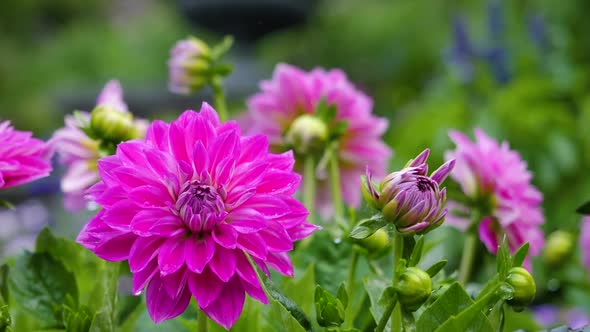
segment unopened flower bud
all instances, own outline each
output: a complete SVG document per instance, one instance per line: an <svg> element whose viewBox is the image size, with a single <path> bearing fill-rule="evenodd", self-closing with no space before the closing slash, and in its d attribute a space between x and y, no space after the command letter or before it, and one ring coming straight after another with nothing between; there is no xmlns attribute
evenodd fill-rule
<svg viewBox="0 0 590 332"><path fill-rule="evenodd" d="M356 243L360 246L364 248L368 251L369 256L373 256L381 254L389 245L389 237L387 233L384 229L379 229L374 233L366 238L356 240Z"/></svg>
<svg viewBox="0 0 590 332"><path fill-rule="evenodd" d="M328 137L328 129L325 123L315 116L309 114L305 114L298 117L291 125L286 135L286 140L298 154L320 153L325 149Z"/></svg>
<svg viewBox="0 0 590 332"><path fill-rule="evenodd" d="M439 226L443 222L448 210L445 208L446 196L446 188L441 190L439 186L448 175L454 166L454 160L447 162L429 176L427 176L428 168L426 162L429 152L428 149L409 162L403 170L389 174L383 179L377 188L373 185L370 172L368 170L365 182L364 195L369 204L380 209L385 220L395 225L398 232L405 234L425 233Z"/></svg>
<svg viewBox="0 0 590 332"><path fill-rule="evenodd" d="M200 90L204 85L208 83L211 78L209 72L211 67L210 48L202 41L193 37L177 42L170 54L170 58L168 62L169 70L169 87L172 92L182 94L187 94Z"/></svg>
<svg viewBox="0 0 590 332"><path fill-rule="evenodd" d="M124 141L132 139L137 131L134 124L132 114L128 112L121 112L113 108L106 105L98 105L92 112L90 120L90 129L98 139L105 141L118 143Z"/></svg>
<svg viewBox="0 0 590 332"><path fill-rule="evenodd" d="M575 241L573 237L570 233L563 231L558 230L550 234L547 240L544 251L544 258L545 262L551 265L558 265L564 261L564 259L568 257L572 250Z"/></svg>
<svg viewBox="0 0 590 332"><path fill-rule="evenodd" d="M424 271L416 267L409 267L404 271L400 277L396 288L398 293L399 301L407 310L414 311L418 309L429 297L432 291L432 285L430 276Z"/></svg>
<svg viewBox="0 0 590 332"><path fill-rule="evenodd" d="M507 301L513 308L516 312L521 311L529 304L533 301L536 293L536 287L534 279L528 271L521 267L513 267L508 272L506 282L514 288L513 298Z"/></svg>

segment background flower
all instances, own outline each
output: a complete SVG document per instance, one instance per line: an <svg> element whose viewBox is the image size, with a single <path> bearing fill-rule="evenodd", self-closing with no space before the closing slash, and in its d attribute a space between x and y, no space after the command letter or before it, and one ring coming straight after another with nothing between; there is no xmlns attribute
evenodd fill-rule
<svg viewBox="0 0 590 332"><path fill-rule="evenodd" d="M11 125L9 121L0 122L0 189L12 187L28 183L46 176L51 172L52 168L50 161L53 151L51 144L47 144L43 141L32 137L30 132L19 131L14 129Z"/></svg>
<svg viewBox="0 0 590 332"><path fill-rule="evenodd" d="M470 225L471 221L464 212L469 213L470 209L478 209L482 215L479 221L479 235L481 240L490 252L496 253L498 243L505 233L512 252L526 242L530 244L530 254L535 256L539 254L544 244L544 238L541 226L544 222L544 217L540 205L542 201L542 194L530 183L532 176L525 163L517 152L510 149L507 142L500 144L485 134L480 128L474 130L476 141L472 142L462 133L452 130L449 135L458 148L447 153L445 158L457 160L455 166L450 176L460 184L463 191L470 201L464 205L454 201L449 207L450 211L447 222L464 230Z"/></svg>
<svg viewBox="0 0 590 332"><path fill-rule="evenodd" d="M377 176L384 176L392 151L380 138L387 129L388 120L372 116L372 100L352 85L341 70L326 70L319 68L306 72L286 64L279 64L275 69L272 80L262 82L260 86L261 92L251 97L247 102L250 111L249 132L266 134L274 151L283 151L290 148L285 140L285 136L294 122L302 115L315 114L321 101L325 100L328 105L333 105L337 108L334 123L345 121L347 125L346 130L337 138L338 148L338 158L341 175L340 187L346 203L355 207L360 204L360 178L368 164ZM317 209L326 217L331 213L329 180L321 178L318 182ZM297 169L301 172L302 157L296 149ZM328 128L329 132L335 128Z"/></svg>
<svg viewBox="0 0 590 332"><path fill-rule="evenodd" d="M182 314L194 295L200 308L213 320L228 329L237 321L242 309L245 293L266 304L267 300L250 260L269 275L269 266L282 274L292 276L294 271L286 252L293 250L293 242L310 235L317 227L306 222L307 210L292 196L299 186L300 176L292 171L294 162L291 152L278 155L268 153L268 140L262 135L242 137L236 122L220 124L217 114L209 105L203 104L200 114L188 110L170 125L156 120L149 129L145 141L130 141L119 144L115 155L99 159L98 168L102 180L91 189L96 200L103 208L81 231L78 241L104 259L111 261L128 260L133 277L133 291L138 295L145 287L148 312L156 323Z"/></svg>

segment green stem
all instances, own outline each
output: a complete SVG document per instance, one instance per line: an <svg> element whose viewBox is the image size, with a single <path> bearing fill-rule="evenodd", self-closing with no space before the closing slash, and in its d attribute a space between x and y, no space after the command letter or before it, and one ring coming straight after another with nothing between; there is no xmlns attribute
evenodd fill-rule
<svg viewBox="0 0 590 332"><path fill-rule="evenodd" d="M466 236L463 251L460 267L459 274L459 282L465 286L469 280L472 268L473 262L477 247L477 235L472 232L466 233Z"/></svg>
<svg viewBox="0 0 590 332"><path fill-rule="evenodd" d="M217 77L212 80L211 85L213 90L214 98L215 108L219 115L221 123L228 120L228 114L226 100L223 90L222 78Z"/></svg>
<svg viewBox="0 0 590 332"><path fill-rule="evenodd" d="M393 270L392 285L395 287L397 284L397 276L396 269L399 263L403 256L404 241L404 237L399 232L395 231L393 241ZM395 322L395 317L401 317L401 306L394 306L389 314L392 320L392 331L394 331L393 325ZM395 308L397 310L392 310Z"/></svg>
<svg viewBox="0 0 590 332"><path fill-rule="evenodd" d="M385 328L389 319L392 315L397 303L397 293L395 293L394 296L393 300L391 302L386 308L378 323L378 324L374 331L376 332L380 332L384 331Z"/></svg>
<svg viewBox="0 0 590 332"><path fill-rule="evenodd" d="M313 156L310 155L305 158L304 163L304 179L303 177L304 185L303 202L305 207L310 211L309 221L313 223L313 217L315 213L315 200L316 186L315 169L316 165Z"/></svg>
<svg viewBox="0 0 590 332"><path fill-rule="evenodd" d="M351 328L354 322L355 317L355 313L353 305L354 294L355 288L355 279L357 266L358 264L359 254L357 250L353 249L347 282L348 304L346 308L345 319L345 328Z"/></svg>
<svg viewBox="0 0 590 332"><path fill-rule="evenodd" d="M197 332L207 332L208 330L208 326L207 317L203 311L201 310L199 310L197 316Z"/></svg>
<svg viewBox="0 0 590 332"><path fill-rule="evenodd" d="M338 147L336 142L330 148L330 177L331 187L332 199L334 210L334 217L335 221L339 224L344 221L344 206L341 194L340 179L340 173L338 155Z"/></svg>

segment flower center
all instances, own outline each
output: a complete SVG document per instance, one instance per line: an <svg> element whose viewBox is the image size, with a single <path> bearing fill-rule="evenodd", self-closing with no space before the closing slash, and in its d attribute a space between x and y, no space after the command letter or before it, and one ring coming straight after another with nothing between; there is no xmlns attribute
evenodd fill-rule
<svg viewBox="0 0 590 332"><path fill-rule="evenodd" d="M430 178L422 176L417 177L416 186L417 187L419 191L423 192L430 191L434 191L436 190L435 186L433 182Z"/></svg>
<svg viewBox="0 0 590 332"><path fill-rule="evenodd" d="M176 207L188 230L192 233L210 232L216 225L224 220L227 215L225 208L224 201L226 193L223 187L217 188L208 184L196 181L186 183L183 187L176 203Z"/></svg>

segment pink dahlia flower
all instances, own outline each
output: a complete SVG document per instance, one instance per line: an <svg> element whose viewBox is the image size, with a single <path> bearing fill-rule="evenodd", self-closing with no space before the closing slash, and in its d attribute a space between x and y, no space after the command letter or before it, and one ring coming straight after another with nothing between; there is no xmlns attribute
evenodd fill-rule
<svg viewBox="0 0 590 332"><path fill-rule="evenodd" d="M51 145L41 140L32 137L31 132L18 131L11 126L9 121L0 122L0 189L12 187L28 183L48 175L52 171L51 158L53 151Z"/></svg>
<svg viewBox="0 0 590 332"><path fill-rule="evenodd" d="M582 262L585 267L590 271L590 216L586 216L582 218L582 221L580 239L580 243L582 258Z"/></svg>
<svg viewBox="0 0 590 332"><path fill-rule="evenodd" d="M542 201L542 194L530 183L532 176L527 169L527 165L516 151L511 150L506 142L499 144L484 133L480 128L474 130L476 141L472 143L467 136L457 131L451 131L449 135L458 148L447 153L446 158L457 160L451 176L459 184L470 201L469 206L454 202L449 202L449 215L446 222L464 230L470 226L471 220L466 216L473 206L485 212L479 224L479 237L490 252L496 253L498 244L505 233L511 252L515 250L527 241L530 246L530 253L534 256L539 255L544 244L544 236L540 225L544 223L544 217L540 205Z"/></svg>
<svg viewBox="0 0 590 332"><path fill-rule="evenodd" d="M114 261L128 260L133 276L133 291L136 295L146 288L146 303L150 315L156 323L175 317L184 311L193 295L202 310L213 320L228 329L235 323L241 312L246 294L266 304L267 299L249 258L268 275L270 267L287 276L294 274L287 252L293 249L293 242L309 236L317 227L306 222L308 213L304 206L292 196L299 186L300 176L293 172L293 153L269 154L267 137L261 135L242 137L235 121L221 124L216 111L204 102L200 113L187 111L170 124L159 121L152 122L144 141L130 141L119 144L115 155L100 159L97 166L102 180L91 189L96 202L104 208L83 228L77 241L105 260Z"/></svg>
<svg viewBox="0 0 590 332"><path fill-rule="evenodd" d="M264 81L259 85L262 91L248 99L250 114L250 132L268 135L272 149L276 151L283 151L292 147L285 139L293 123L302 123L313 132L314 127L308 125L309 115L314 116L321 101L325 100L327 104L337 107L334 123L345 121L347 125L346 130L336 138L338 145L338 160L341 174L340 185L343 198L347 204L356 207L360 204L361 194L360 190L361 178L367 165L379 177L385 175L388 160L392 154L391 149L380 139L387 128L388 120L372 115L372 100L349 82L344 72L337 70L327 71L319 68L306 72L287 64L279 64L275 69L272 80ZM331 200L329 179L323 178L318 180L317 208L325 218L331 214ZM301 172L303 152L295 150L298 170ZM331 128L327 128L329 138Z"/></svg>
<svg viewBox="0 0 590 332"><path fill-rule="evenodd" d="M65 119L65 127L56 131L52 139L59 156L59 162L67 167L67 171L61 181L61 188L65 195L65 207L72 211L80 210L86 207L88 203L85 191L99 181L96 162L100 156L99 147L99 141L89 137L81 128L90 123L91 115L87 112L78 112L78 117L67 115ZM107 106L111 109L123 113L128 113L128 108L123 99L123 91L119 82L111 79L105 86L99 95L96 102L97 106L102 105ZM147 128L147 125L144 120L136 120L136 126Z"/></svg>

